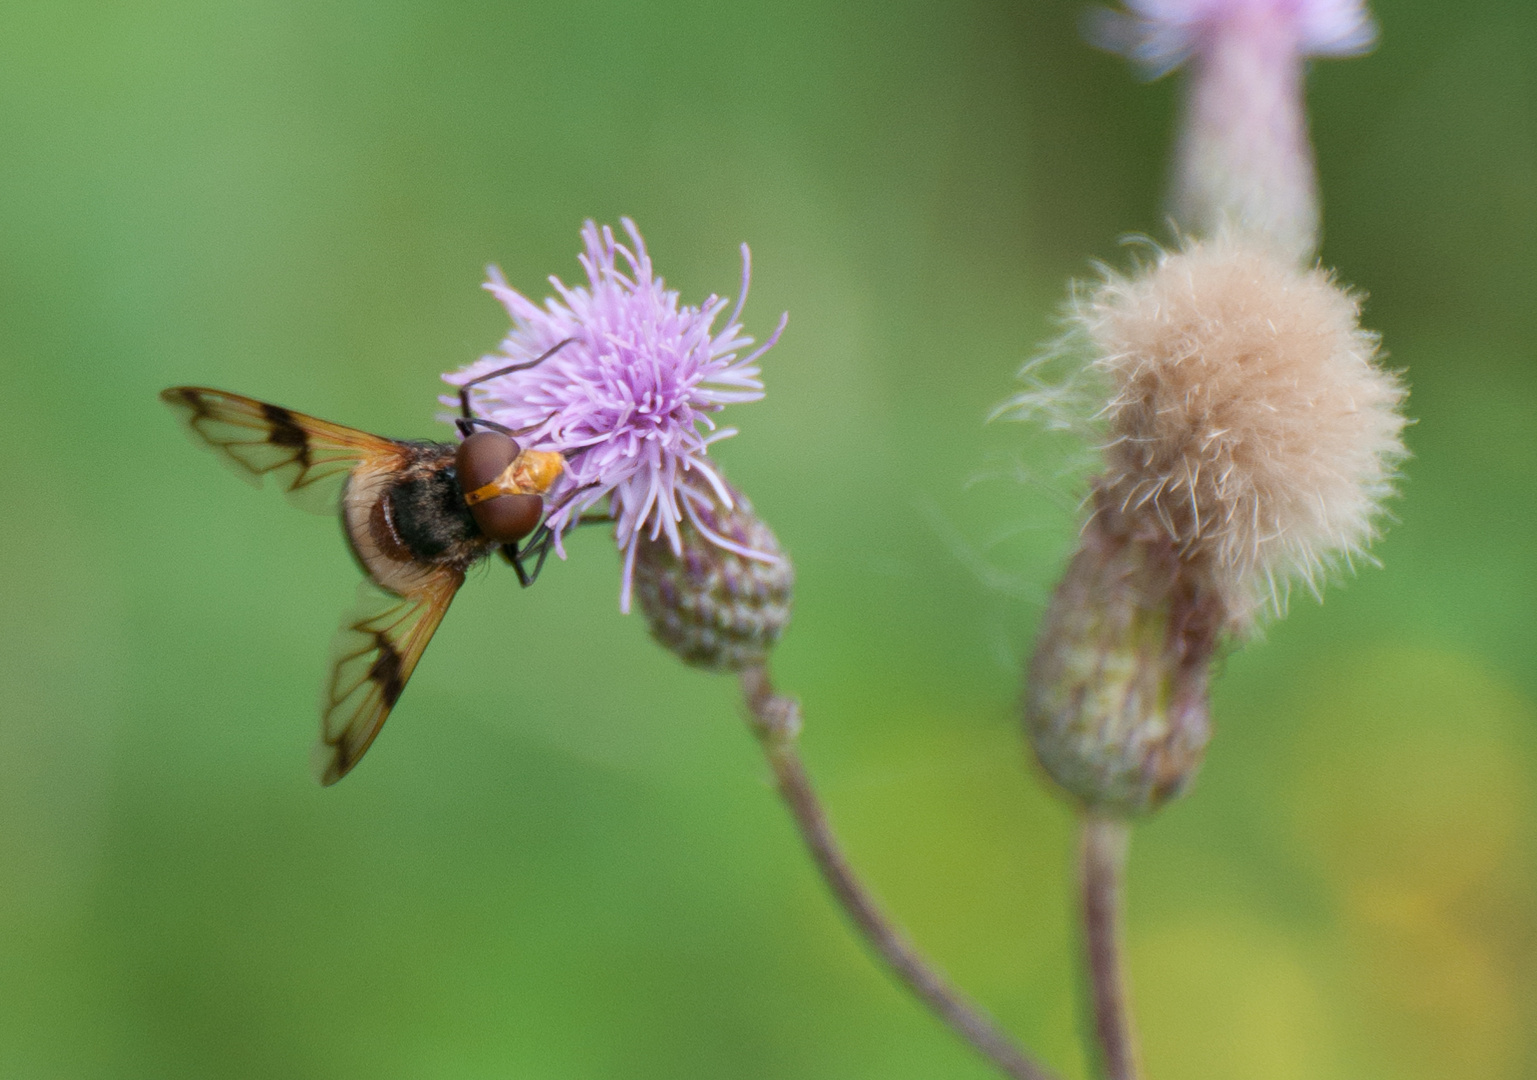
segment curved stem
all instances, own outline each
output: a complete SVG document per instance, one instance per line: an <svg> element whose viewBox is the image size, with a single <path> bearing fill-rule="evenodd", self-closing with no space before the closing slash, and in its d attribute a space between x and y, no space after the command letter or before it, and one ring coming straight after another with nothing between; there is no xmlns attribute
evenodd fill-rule
<svg viewBox="0 0 1537 1080"><path fill-rule="evenodd" d="M1136 1080L1139 1074L1134 1032L1122 958L1121 895L1129 830L1125 822L1086 815L1082 827L1080 865L1086 957L1100 1070L1105 1080Z"/></svg>
<svg viewBox="0 0 1537 1080"><path fill-rule="evenodd" d="M765 669L755 668L742 672L741 680L754 731L774 772L777 784L821 875L858 930L901 982L963 1039L1013 1080L1055 1080L1054 1075L1035 1062L978 1007L970 1002L915 950L902 933L891 923L849 865L839 847L794 745L800 729L799 703L775 693Z"/></svg>

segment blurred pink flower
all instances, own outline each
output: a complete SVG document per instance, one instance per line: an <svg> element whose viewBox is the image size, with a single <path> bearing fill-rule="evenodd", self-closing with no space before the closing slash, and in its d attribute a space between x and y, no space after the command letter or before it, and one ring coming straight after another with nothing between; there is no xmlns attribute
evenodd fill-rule
<svg viewBox="0 0 1537 1080"><path fill-rule="evenodd" d="M1362 0L1126 0L1125 12L1102 12L1089 31L1095 43L1128 56L1156 77L1190 60L1192 70L1177 148L1171 210L1181 227L1205 237L1232 228L1305 263L1315 252L1319 221L1316 181L1303 101L1304 61L1311 56L1350 56L1369 50L1376 40L1376 28Z"/></svg>
<svg viewBox="0 0 1537 1080"><path fill-rule="evenodd" d="M1376 27L1361 0L1125 0L1126 12L1104 12L1095 32L1096 43L1128 56L1155 76L1165 74L1208 45L1211 38L1241 24L1262 25L1282 36L1285 45L1302 55L1350 56L1365 52L1376 42Z"/></svg>
<svg viewBox="0 0 1537 1080"><path fill-rule="evenodd" d="M753 344L738 320L748 289L751 261L745 244L740 296L719 333L712 326L729 301L713 294L697 307L683 305L655 274L642 237L629 219L621 219L632 246L617 242L611 229L587 222L582 231L585 252L578 258L589 279L586 285L568 286L552 275L553 296L541 307L507 285L494 267L485 287L503 303L515 323L497 352L443 378L457 386L480 374L537 357L568 338L572 342L539 365L478 384L471 392L478 414L517 431L524 447L566 454L566 476L549 497L548 526L562 555L561 536L586 510L607 497L624 561L620 609L628 611L637 543L643 534L665 538L676 555L683 551L679 527L685 516L708 541L748 558L774 563L778 556L745 547L709 529L698 512L716 502L731 507L731 492L707 458L708 446L737 432L716 426L712 415L729 404L759 400L764 392L756 361L778 340L785 318L767 342L740 359L737 352Z"/></svg>

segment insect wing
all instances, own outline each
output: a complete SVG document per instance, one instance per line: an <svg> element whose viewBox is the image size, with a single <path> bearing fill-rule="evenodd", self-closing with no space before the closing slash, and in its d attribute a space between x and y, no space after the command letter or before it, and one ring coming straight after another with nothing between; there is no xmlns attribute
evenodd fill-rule
<svg viewBox="0 0 1537 1080"><path fill-rule="evenodd" d="M322 785L334 784L354 766L373 741L399 697L465 577L459 569L443 568L433 574L408 597L391 594L366 581L359 589L360 607L346 618L334 641L331 676L322 698L322 736L316 752L317 771Z"/></svg>
<svg viewBox="0 0 1537 1080"><path fill-rule="evenodd" d="M402 459L406 454L401 443L315 418L251 398L202 387L173 387L161 392L160 398L177 411L190 434L213 450L243 478L259 487L267 474L277 477L291 502L313 512L335 513L338 493L346 476L361 460L383 457Z"/></svg>

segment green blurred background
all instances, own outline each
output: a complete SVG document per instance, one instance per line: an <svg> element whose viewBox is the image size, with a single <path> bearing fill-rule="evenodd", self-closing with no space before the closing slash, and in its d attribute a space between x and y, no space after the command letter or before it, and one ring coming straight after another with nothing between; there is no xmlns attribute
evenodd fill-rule
<svg viewBox="0 0 1537 1080"><path fill-rule="evenodd" d="M804 751L853 858L926 952L1068 1078L1081 1076L1070 907L1072 820L1026 763L1013 722L1016 668L1074 535L1073 492L1048 442L1017 425L981 423L1052 322L1068 277L1123 256L1122 233L1163 233L1160 197L1178 80L1139 85L1121 62L1077 42L1080 0L802 3L21 0L0 11L0 543L0 1078L986 1078L990 1071L893 986L853 939L806 863L725 680L684 669L617 610L617 559L604 536L587 536L527 594L499 564L466 587L378 745L343 785L321 791L307 767L328 640L356 579L334 526L242 485L188 443L154 393L172 382L218 385L390 435L448 437L433 419L439 376L495 346L506 316L478 287L487 262L537 296L550 272L574 279L580 222L635 217L668 281L692 301L737 289L737 243L752 243L756 274L746 321L761 337L788 308L790 329L765 363L769 397L729 416L743 431L719 453L797 558L800 598L776 667L808 712ZM1369 319L1413 384L1413 454L1381 560L1228 659L1215 693L1219 732L1196 792L1136 834L1131 862L1130 949L1149 1072L1156 1080L1537 1077L1537 32L1530 0L1379 0L1380 50L1315 68L1310 91L1326 206L1325 259L1370 295Z"/></svg>

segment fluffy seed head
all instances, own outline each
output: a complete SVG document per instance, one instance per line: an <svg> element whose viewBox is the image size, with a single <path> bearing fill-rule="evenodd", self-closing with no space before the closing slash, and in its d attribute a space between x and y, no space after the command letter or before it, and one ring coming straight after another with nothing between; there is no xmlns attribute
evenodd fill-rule
<svg viewBox="0 0 1537 1080"><path fill-rule="evenodd" d="M1376 534L1382 506L1405 450L1402 441L1404 388L1396 375L1377 364L1377 337L1359 328L1359 300L1320 269L1301 271L1262 250L1221 239L1160 254L1154 263L1129 276L1110 274L1075 304L1077 341L1090 355L1077 387L1079 401L1098 399L1092 411L1077 414L1101 440L1105 468L1096 485L1102 499L1122 513L1158 525L1189 563L1206 567L1236 629L1246 626L1266 599L1279 609L1292 579L1317 587L1328 567L1363 553ZM1059 389L1031 391L1012 401L1016 416L1062 405Z"/></svg>
<svg viewBox="0 0 1537 1080"><path fill-rule="evenodd" d="M478 414L517 431L523 447L563 453L568 461L563 482L547 496L549 528L559 537L585 510L607 497L624 563L621 609L628 610L636 548L642 537L662 538L676 555L682 553L681 521L692 520L701 535L748 558L772 562L771 555L737 547L696 519L700 508L718 501L730 507L730 492L706 458L709 445L736 432L716 425L712 416L728 404L752 401L764 396L757 361L777 340L785 320L765 344L743 357L738 352L753 344L738 320L748 290L749 262L745 244L740 294L721 331L712 326L730 302L713 295L697 307L687 305L656 275L642 238L631 220L622 220L631 245L619 244L611 229L587 222L582 231L587 285L569 286L551 276L556 295L541 307L508 286L494 268L486 288L505 305L515 324L497 352L443 378L456 387L483 373L536 358L564 340L571 342L541 364L478 384L471 391Z"/></svg>

